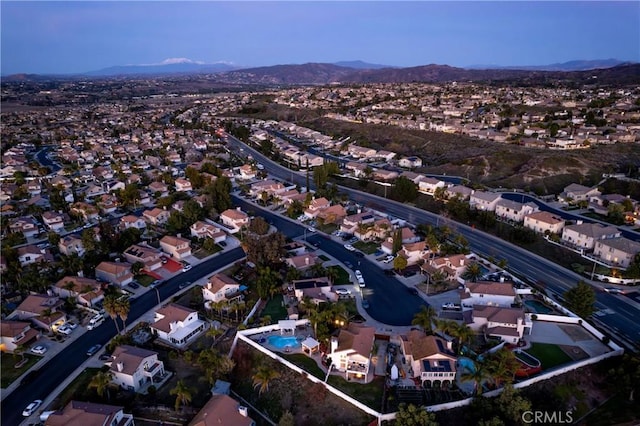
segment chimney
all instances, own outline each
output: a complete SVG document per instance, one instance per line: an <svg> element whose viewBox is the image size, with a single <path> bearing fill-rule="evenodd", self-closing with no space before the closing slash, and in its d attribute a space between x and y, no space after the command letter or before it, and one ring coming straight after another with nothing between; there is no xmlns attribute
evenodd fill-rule
<svg viewBox="0 0 640 426"><path fill-rule="evenodd" d="M247 417L248 417L248 408L245 406L238 406L238 411L242 416Z"/></svg>
<svg viewBox="0 0 640 426"><path fill-rule="evenodd" d="M452 341L446 341L446 346L448 350L452 350Z"/></svg>
<svg viewBox="0 0 640 426"><path fill-rule="evenodd" d="M309 265L310 261L309 257L307 255L305 258L305 264L308 265Z"/></svg>
<svg viewBox="0 0 640 426"><path fill-rule="evenodd" d="M181 233L177 233L177 238L182 238L181 235Z"/></svg>
<svg viewBox="0 0 640 426"><path fill-rule="evenodd" d="M82 270L79 270L77 273L77 274L79 277L83 277L84 275Z"/></svg>
<svg viewBox="0 0 640 426"><path fill-rule="evenodd" d="M236 207L236 210L240 212L241 211L241 207Z"/></svg>
<svg viewBox="0 0 640 426"><path fill-rule="evenodd" d="M331 337L330 346L330 353L332 354L336 352L338 347L338 339L335 337Z"/></svg>
<svg viewBox="0 0 640 426"><path fill-rule="evenodd" d="M500 276L500 283L504 283L505 281L505 280L504 276Z"/></svg>
<svg viewBox="0 0 640 426"><path fill-rule="evenodd" d="M123 367L124 367L122 362L118 362L116 365L118 372L122 372L123 371Z"/></svg>

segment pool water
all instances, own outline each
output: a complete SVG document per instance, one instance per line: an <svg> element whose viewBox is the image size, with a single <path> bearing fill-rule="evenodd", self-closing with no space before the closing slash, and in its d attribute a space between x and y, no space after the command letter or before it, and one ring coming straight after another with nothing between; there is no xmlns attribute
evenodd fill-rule
<svg viewBox="0 0 640 426"><path fill-rule="evenodd" d="M279 349L282 349L288 346L291 347L296 347L300 346L300 341L296 337L292 336L280 336L277 335L273 336L268 336L267 342L271 345Z"/></svg>
<svg viewBox="0 0 640 426"><path fill-rule="evenodd" d="M536 313L543 314L547 314L553 311L551 309L542 303L538 301L534 300L527 300L523 303L531 309Z"/></svg>
<svg viewBox="0 0 640 426"><path fill-rule="evenodd" d="M458 359L458 362L460 366L461 367L468 370L470 372L475 372L476 366L475 368L475 363L470 358L462 357Z"/></svg>

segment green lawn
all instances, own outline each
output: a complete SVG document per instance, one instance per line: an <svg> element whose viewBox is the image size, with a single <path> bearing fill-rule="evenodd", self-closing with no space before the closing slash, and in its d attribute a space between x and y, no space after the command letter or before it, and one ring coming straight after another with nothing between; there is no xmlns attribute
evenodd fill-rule
<svg viewBox="0 0 640 426"><path fill-rule="evenodd" d="M213 250L209 251L202 248L192 253L196 258L201 259L205 258L214 254L222 250L221 246L215 245Z"/></svg>
<svg viewBox="0 0 640 426"><path fill-rule="evenodd" d="M142 286L146 287L150 285L155 279L149 275L145 274L140 274L142 275L136 276L136 281L138 281Z"/></svg>
<svg viewBox="0 0 640 426"><path fill-rule="evenodd" d="M329 384L340 390L375 410L381 411L381 407L384 383L385 378L378 377L368 384L364 384L353 382L347 382L344 378L333 375L331 375L328 380L328 384Z"/></svg>
<svg viewBox="0 0 640 426"><path fill-rule="evenodd" d="M330 269L334 269L338 271L338 274L336 279L335 280L334 284L337 285L344 285L351 284L349 273L340 266L332 266L328 268Z"/></svg>
<svg viewBox="0 0 640 426"><path fill-rule="evenodd" d="M354 243L353 246L354 247L359 250L365 253L366 254L372 254L379 250L379 243L358 241L358 242Z"/></svg>
<svg viewBox="0 0 640 426"><path fill-rule="evenodd" d="M334 224L322 224L324 225L320 225L316 226L317 229L325 233L330 234L331 234L338 229L338 225Z"/></svg>
<svg viewBox="0 0 640 426"><path fill-rule="evenodd" d="M261 316L270 316L272 323L276 321L286 319L287 317L287 313L286 309L283 305L282 307L283 299L282 295L278 295L273 298L267 302L267 304L262 312Z"/></svg>
<svg viewBox="0 0 640 426"><path fill-rule="evenodd" d="M526 352L535 357L541 361L543 370L545 370L563 364L570 362L571 358L559 347L553 344L537 343L532 343L532 347L526 350Z"/></svg>
<svg viewBox="0 0 640 426"><path fill-rule="evenodd" d="M19 368L14 368L15 364L21 361L21 356L15 356L12 354L2 352L0 360L0 370L1 374L0 381L0 387L5 389L14 381L19 377L38 361L41 357L25 354L25 357L28 361Z"/></svg>
<svg viewBox="0 0 640 426"><path fill-rule="evenodd" d="M280 355L292 363L308 372L310 374L320 379L324 380L326 374L317 364L315 360L303 354L291 354L281 353Z"/></svg>

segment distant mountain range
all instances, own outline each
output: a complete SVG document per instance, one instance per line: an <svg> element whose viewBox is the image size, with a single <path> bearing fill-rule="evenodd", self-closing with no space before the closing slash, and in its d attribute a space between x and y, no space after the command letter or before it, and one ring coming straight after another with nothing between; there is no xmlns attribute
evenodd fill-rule
<svg viewBox="0 0 640 426"><path fill-rule="evenodd" d="M628 83L640 83L640 64L624 63L615 59L580 61L573 61L545 66L521 67L477 66L465 68L434 64L403 68L357 61L343 61L332 64L328 63L315 63L282 65L248 68L226 63L207 64L183 58L172 58L157 64L117 66L76 75L65 75L49 76L26 74L19 74L3 77L3 81L20 81L31 80L114 77L114 76L149 77L177 75L202 75L209 79L222 84L292 85L343 83L363 84L368 83L388 83L470 81L494 81L517 80L534 84L543 82L548 79L587 81L595 77L598 82Z"/></svg>

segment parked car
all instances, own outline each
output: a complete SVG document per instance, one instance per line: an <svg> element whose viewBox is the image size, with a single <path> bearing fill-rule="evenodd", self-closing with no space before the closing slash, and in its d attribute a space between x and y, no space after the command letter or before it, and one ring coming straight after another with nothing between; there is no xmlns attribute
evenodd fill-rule
<svg viewBox="0 0 640 426"><path fill-rule="evenodd" d="M75 323L70 321L71 322L66 322L68 323L64 324L72 330L76 329L78 325L78 324Z"/></svg>
<svg viewBox="0 0 640 426"><path fill-rule="evenodd" d="M23 411L22 414L24 417L28 417L35 413L35 411L39 408L43 401L41 400L35 400L29 404Z"/></svg>
<svg viewBox="0 0 640 426"><path fill-rule="evenodd" d="M316 232L316 229L313 227L309 227L307 228L309 232Z"/></svg>
<svg viewBox="0 0 640 426"><path fill-rule="evenodd" d="M226 247L227 245L228 244L224 241L222 241L217 244L222 247Z"/></svg>
<svg viewBox="0 0 640 426"><path fill-rule="evenodd" d="M359 287L364 288L366 286L365 283L364 279L362 277L358 279L358 281Z"/></svg>
<svg viewBox="0 0 640 426"><path fill-rule="evenodd" d="M360 240L356 237L352 237L349 241L349 243L353 244L359 241Z"/></svg>
<svg viewBox="0 0 640 426"><path fill-rule="evenodd" d="M31 352L35 354L43 355L48 349L46 346L42 345L38 345L31 348Z"/></svg>
<svg viewBox="0 0 640 426"><path fill-rule="evenodd" d="M355 255L360 258L364 258L365 256L365 254L364 253L359 251L355 251Z"/></svg>
<svg viewBox="0 0 640 426"><path fill-rule="evenodd" d="M395 258L393 255L388 255L383 261L383 263L388 263L392 262Z"/></svg>
<svg viewBox="0 0 640 426"><path fill-rule="evenodd" d="M72 333L73 329L67 325L65 324L57 329L57 332L64 335L69 335Z"/></svg>
<svg viewBox="0 0 640 426"><path fill-rule="evenodd" d="M353 267L353 266L349 261L346 261L344 262L345 266L346 266L350 269L354 268Z"/></svg>
<svg viewBox="0 0 640 426"><path fill-rule="evenodd" d="M384 274L388 276L393 276L395 275L395 271L392 269L386 269L385 271L384 269Z"/></svg>
<svg viewBox="0 0 640 426"><path fill-rule="evenodd" d="M100 350L101 346L100 344L95 344L88 349L86 353L87 356L92 356Z"/></svg>
<svg viewBox="0 0 640 426"><path fill-rule="evenodd" d="M337 294L340 296L347 296L351 294L351 291L346 289L340 288L339 288L335 290L336 294Z"/></svg>
<svg viewBox="0 0 640 426"><path fill-rule="evenodd" d="M344 247L346 249L349 251L355 251L356 249L350 244L345 244Z"/></svg>
<svg viewBox="0 0 640 426"><path fill-rule="evenodd" d="M161 260L162 264L166 264L168 261L167 257L163 256L162 255Z"/></svg>

